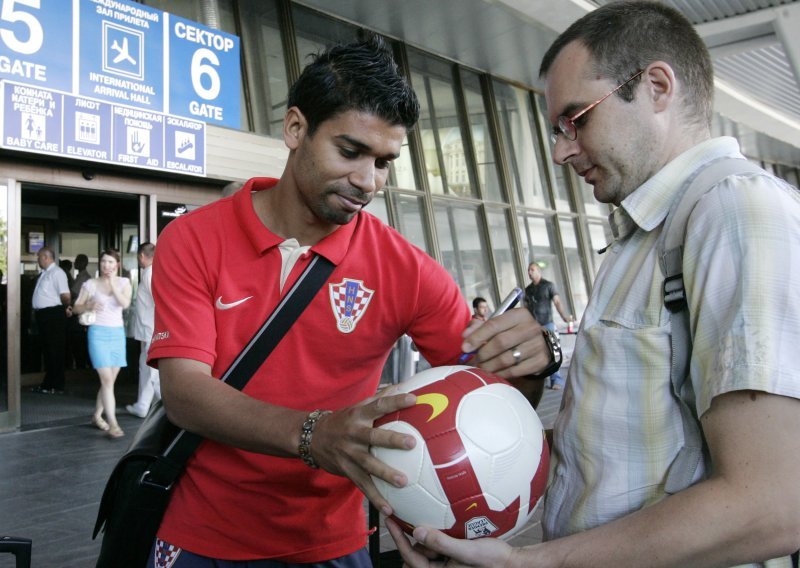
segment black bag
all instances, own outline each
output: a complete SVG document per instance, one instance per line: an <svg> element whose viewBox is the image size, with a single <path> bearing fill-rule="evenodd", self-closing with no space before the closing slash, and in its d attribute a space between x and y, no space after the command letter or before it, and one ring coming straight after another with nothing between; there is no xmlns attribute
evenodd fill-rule
<svg viewBox="0 0 800 568"><path fill-rule="evenodd" d="M166 450L179 433L193 439L189 456L202 439L198 436L179 429L168 420L160 400L150 411L135 436L128 450L115 467L104 490L93 534L94 539L103 528L104 535L97 567L119 568L144 566L170 498L172 487L182 471L185 464L174 458L167 457Z"/></svg>
<svg viewBox="0 0 800 568"><path fill-rule="evenodd" d="M171 493L188 460L203 440L199 435L178 428L168 421L164 407L159 401L149 412L126 453L115 466L103 493L93 534L94 539L102 529L104 536L96 568L140 568L145 565L170 499ZM315 256L298 280L221 378L231 386L241 390L279 342L332 272L335 266L324 257Z"/></svg>

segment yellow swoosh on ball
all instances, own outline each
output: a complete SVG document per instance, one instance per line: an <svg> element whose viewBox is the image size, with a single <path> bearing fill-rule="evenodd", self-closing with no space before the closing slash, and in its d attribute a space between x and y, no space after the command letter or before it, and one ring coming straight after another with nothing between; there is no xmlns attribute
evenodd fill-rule
<svg viewBox="0 0 800 568"><path fill-rule="evenodd" d="M449 403L448 397L442 394L436 393L429 393L427 394L422 394L417 396L416 404L426 404L432 407L432 412L427 422L431 421L443 412L447 407Z"/></svg>

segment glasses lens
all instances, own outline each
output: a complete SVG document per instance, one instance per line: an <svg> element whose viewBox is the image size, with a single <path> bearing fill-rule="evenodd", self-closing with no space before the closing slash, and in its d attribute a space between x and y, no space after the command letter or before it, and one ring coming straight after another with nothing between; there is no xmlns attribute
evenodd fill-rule
<svg viewBox="0 0 800 568"><path fill-rule="evenodd" d="M558 126L560 130L563 134L568 140L572 141L576 140L577 136L577 131L575 126L572 120L569 117L561 115L558 120Z"/></svg>

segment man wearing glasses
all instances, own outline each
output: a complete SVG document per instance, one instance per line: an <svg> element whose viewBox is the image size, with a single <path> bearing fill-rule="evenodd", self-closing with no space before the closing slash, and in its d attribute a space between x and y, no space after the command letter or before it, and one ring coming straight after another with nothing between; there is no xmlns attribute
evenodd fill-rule
<svg viewBox="0 0 800 568"><path fill-rule="evenodd" d="M711 187L692 209L683 246L683 277L688 305L691 356L682 398L698 417L697 443L706 456L685 472L686 484L670 484L679 451L693 440L684 432L679 401L671 392L671 316L664 304L657 244L669 209L694 175L721 157L743 158L733 138L710 138L714 76L708 51L690 23L671 7L648 2L614 2L587 14L562 34L545 54L541 66L549 121L553 128L553 160L570 166L593 187L596 200L617 206L610 218L617 240L609 247L586 310L573 355L563 405L554 427L553 461L542 521L545 543L518 549L494 539L455 541L430 528L417 528L413 535L428 548L451 559L446 566L730 566L757 563L768 566L790 566L789 555L800 547L800 445L796 434L800 429L800 193L765 172L728 176ZM390 520L389 527L410 567L444 566L413 548Z"/></svg>

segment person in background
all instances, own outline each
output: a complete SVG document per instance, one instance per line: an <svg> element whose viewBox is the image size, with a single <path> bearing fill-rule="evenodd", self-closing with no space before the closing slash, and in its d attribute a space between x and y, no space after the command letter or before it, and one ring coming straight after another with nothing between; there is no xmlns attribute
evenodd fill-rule
<svg viewBox="0 0 800 568"><path fill-rule="evenodd" d="M333 47L314 57L290 90L282 134L290 153L281 179L253 178L239 191L174 220L160 235L152 275L157 317L148 361L159 366L164 407L172 422L206 438L188 464L173 493L155 541L149 567L168 554L174 568L224 566L296 566L369 568L364 496L386 513L392 511L371 480L373 474L402 487L407 476L370 456L369 445L399 448L411 445L413 437L372 428L375 418L414 403L414 395L376 394L384 362L397 339L407 332L430 364L454 364L462 351L478 350L471 363L513 380L542 385L543 379L530 376L548 367L551 358L539 326L526 310L513 310L489 324L469 326L471 313L457 285L440 264L365 210L385 182L419 113L419 102L379 37ZM324 256L336 266L328 281L241 392L218 380L316 255Z"/></svg>
<svg viewBox="0 0 800 568"><path fill-rule="evenodd" d="M159 377L158 370L147 365L147 355L152 337L155 313L155 309L152 291L152 267L155 251L155 245L146 241L139 246L137 257L141 273L135 301L135 318L133 324L133 330L134 338L140 342L141 349L139 360L139 385L137 401L132 405L126 405L127 412L140 418L145 417L153 401L161 399Z"/></svg>
<svg viewBox="0 0 800 568"><path fill-rule="evenodd" d="M72 295L74 303L80 293L84 283L92 277L87 270L88 264L88 255L81 253L75 257L74 268L76 270L76 274L73 280L70 291Z"/></svg>
<svg viewBox="0 0 800 568"><path fill-rule="evenodd" d="M96 321L89 326L88 337L89 355L100 381L92 423L95 427L106 432L110 438L119 438L125 436L116 419L116 404L114 385L120 369L126 366L126 344L122 313L130 304L132 291L129 279L119 276L120 264L120 253L115 249L104 249L100 255L100 275L85 282L72 310L79 315L89 310L94 311L96 315Z"/></svg>
<svg viewBox="0 0 800 568"><path fill-rule="evenodd" d="M541 269L536 262L531 262L528 267L528 274L531 282L525 289L524 301L525 305L537 321L544 327L554 332L556 331L555 324L553 320L551 304L555 306L563 321L568 323L573 321L573 317L565 313L560 297L553 283L542 276ZM554 390L561 390L564 385L564 380L558 371L550 377L550 387Z"/></svg>
<svg viewBox="0 0 800 568"><path fill-rule="evenodd" d="M482 322L487 320L489 316L489 309L488 302L482 297L475 297L472 302L473 312L472 319L482 321Z"/></svg>
<svg viewBox="0 0 800 568"><path fill-rule="evenodd" d="M42 339L45 375L41 384L33 388L33 392L44 394L64 394L65 381L66 323L69 314L70 294L67 275L56 263L53 250L49 247L42 247L37 254L37 262L42 271L35 285L32 303L38 328Z"/></svg>
<svg viewBox="0 0 800 568"><path fill-rule="evenodd" d="M74 284L74 279L72 273L73 265L72 261L67 259L63 259L59 261L59 266L65 273L67 277L68 282L68 286L70 287Z"/></svg>
<svg viewBox="0 0 800 568"><path fill-rule="evenodd" d="M691 338L688 370L680 397L694 414L685 422L698 430L684 429L680 399L672 391L671 317L664 300L658 244L668 212L697 173L721 158L745 160L735 138L711 138L714 79L709 51L691 23L672 7L656 2L612 2L586 14L558 37L542 60L548 123L553 127L553 160L570 166L593 187L595 199L617 206L611 217L618 240L607 250L578 332L562 407L555 423L550 482L542 516L544 543L516 549L496 539L457 542L428 527L415 528L416 550L391 521L387 522L409 567L480 566L580 567L639 566L667 567L791 566L789 555L800 547L800 349L800 191L764 171L728 176L712 186L696 204L686 225L682 264ZM692 446L702 450L693 462L679 460Z"/></svg>
<svg viewBox="0 0 800 568"><path fill-rule="evenodd" d="M89 367L89 363L86 327L81 325L77 322L77 316L69 318L67 328L68 346L73 358L76 369L83 369ZM92 278L87 269L89 259L86 254L80 253L75 257L74 266L76 273L70 286L71 304L73 306L79 295L83 284Z"/></svg>

